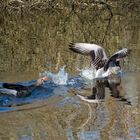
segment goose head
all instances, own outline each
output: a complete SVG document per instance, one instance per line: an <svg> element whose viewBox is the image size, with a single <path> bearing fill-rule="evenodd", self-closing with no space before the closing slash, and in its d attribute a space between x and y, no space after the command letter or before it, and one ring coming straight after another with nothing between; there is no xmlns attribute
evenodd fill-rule
<svg viewBox="0 0 140 140"><path fill-rule="evenodd" d="M39 78L36 82L36 86L39 86L45 83L43 82L49 80L50 79L46 76Z"/></svg>

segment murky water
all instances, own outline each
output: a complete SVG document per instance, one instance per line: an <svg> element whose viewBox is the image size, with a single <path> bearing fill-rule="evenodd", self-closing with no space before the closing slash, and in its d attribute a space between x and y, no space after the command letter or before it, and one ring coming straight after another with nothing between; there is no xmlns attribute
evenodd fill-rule
<svg viewBox="0 0 140 140"><path fill-rule="evenodd" d="M42 88L36 89L31 96L24 98L17 98L12 96L0 95L0 140L49 140L104 140L136 140L140 139L140 63L139 58L140 54L139 21L139 11L138 7L133 8L130 6L120 10L121 6L116 7L112 7L112 11L113 15L102 4L100 7L93 7L84 5L84 7L69 9L52 9L42 12L35 9L21 13L15 10L11 11L3 11L0 17L0 82L19 82L26 85L34 83L39 76L39 73L50 72L54 74L54 82L47 81ZM79 69L86 70L90 65L90 60L86 57L71 53L68 49L68 44L71 42L93 42L104 46L108 54L109 54L123 47L130 48L133 50L131 55L123 65L125 73L120 82L116 84L112 84L108 88L105 83L100 81L96 83L85 78L81 78L81 75L88 75L83 71L79 71ZM99 102L90 103L82 100L77 94L84 96L89 96L94 99L98 99ZM65 73L60 73L59 78L55 77L59 71L65 64ZM98 88L98 94L94 92L94 88ZM91 76L91 70L87 72ZM63 82L60 80L64 77Z"/></svg>

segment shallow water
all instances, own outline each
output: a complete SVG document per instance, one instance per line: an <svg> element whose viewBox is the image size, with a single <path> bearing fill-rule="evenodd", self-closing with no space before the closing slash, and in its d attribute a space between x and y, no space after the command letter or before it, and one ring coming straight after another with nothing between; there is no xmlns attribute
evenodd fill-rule
<svg viewBox="0 0 140 140"><path fill-rule="evenodd" d="M84 96L91 95L92 93L92 84L81 84L76 85L79 89L69 86L53 86L53 91L47 91L46 93L40 92L41 95L37 97L34 94L35 100L30 96L31 103L16 105L16 101L20 101L17 99L14 101L10 111L8 113L3 111L7 111L7 107L1 108L0 119L1 126L0 129L1 135L1 139L26 139L24 140L33 139L81 139L85 139L89 140L94 139L139 139L140 135L140 120L139 122L140 114L139 107L140 87L139 89L140 78L139 73L134 74L130 73L123 77L119 96L115 97L107 87L105 93L105 94L99 103L90 103L83 101L77 96L74 94L80 94ZM50 94L52 92L52 96L46 97L46 100L44 94L48 93ZM23 99L28 101L29 97ZM79 82L83 83L80 78ZM46 89L49 89L46 84ZM43 97L43 99L38 98Z"/></svg>
<svg viewBox="0 0 140 140"><path fill-rule="evenodd" d="M61 76L55 81L56 83L48 81L42 88L35 89L30 97L22 98L17 98L12 96L0 95L0 140L74 140L136 140L140 139L140 62L139 60L140 52L139 43L140 45L139 30L139 13L137 7L131 8L126 7L120 10L121 5L112 7L113 16L111 18L108 10L106 11L102 5L98 8L96 8L97 13L93 12L96 10L91 7L83 7L74 11L66 9L45 11L45 13L38 11L30 11L30 13L25 12L21 14L17 11L3 12L0 16L0 73L0 82L19 82L25 85L32 84L38 78L40 73L50 72L56 75L62 66L66 65L65 72L68 73L68 82L64 77L64 83L59 84ZM90 60L86 57L71 53L68 49L69 42L92 42L103 45L109 55L120 48L125 47L133 50L131 55L126 59L125 63L122 63L125 73L122 78L117 90L113 90L111 91L101 83L99 84L99 88L102 88L100 94L91 97L98 99L99 103L89 103L80 99L76 94L79 94L83 96L89 96L93 94L93 85L95 88L95 83L91 80L87 80L87 74L91 76L91 71L84 73L78 70L84 70L90 67ZM80 78L83 74L86 78Z"/></svg>

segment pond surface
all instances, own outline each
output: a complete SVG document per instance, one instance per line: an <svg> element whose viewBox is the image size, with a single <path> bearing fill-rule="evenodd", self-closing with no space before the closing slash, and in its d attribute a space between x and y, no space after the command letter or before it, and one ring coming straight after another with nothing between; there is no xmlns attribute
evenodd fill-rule
<svg viewBox="0 0 140 140"><path fill-rule="evenodd" d="M140 139L140 63L139 59L140 55L140 41L139 14L137 10L127 8L123 10L117 9L112 9L113 15L110 15L110 11L106 10L103 6L94 8L90 7L83 9L73 11L66 9L45 11L45 13L38 11L31 11L27 14L25 10L22 14L17 11L3 12L0 16L0 82L19 82L26 85L32 84L39 77L39 73L46 72L58 73L63 66L66 65L65 71L69 76L67 85L58 85L49 81L45 83L42 88L38 88L31 96L24 98L18 98L4 95L0 96L0 139L5 140L77 140L136 140ZM79 71L76 70L88 67L90 64L90 60L86 57L75 54L69 51L68 46L69 42L92 42L104 46L108 55L121 48L125 47L133 50L131 54L123 65L125 73L120 82L118 90L111 90L107 87L104 88L100 96L96 95L92 96L92 98L98 98L100 102L94 102L90 103L82 100L77 94L84 96L89 96L93 94L93 90L94 82L82 78ZM96 10L96 13L92 12Z"/></svg>

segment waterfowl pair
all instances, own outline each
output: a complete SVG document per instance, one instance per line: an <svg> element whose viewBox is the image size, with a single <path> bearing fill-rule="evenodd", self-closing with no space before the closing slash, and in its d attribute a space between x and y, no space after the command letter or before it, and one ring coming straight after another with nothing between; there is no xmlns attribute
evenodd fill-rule
<svg viewBox="0 0 140 140"><path fill-rule="evenodd" d="M127 57L130 52L130 50L126 48L124 48L116 52L109 58L107 56L103 47L100 46L95 44L83 43L70 43L68 48L74 52L84 55L89 55L91 58L93 66L96 70L95 78L102 78L107 77L113 74L118 74L118 73L121 69L119 62L122 58Z"/></svg>

